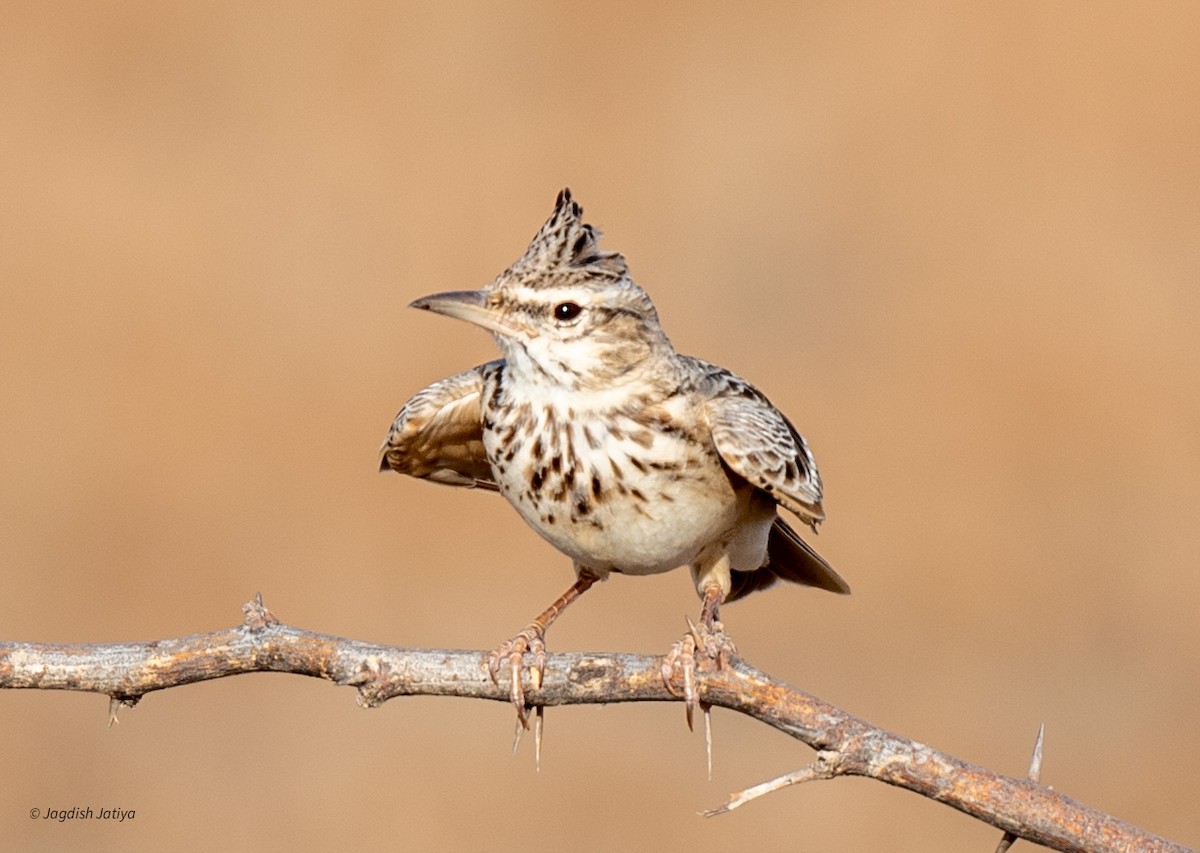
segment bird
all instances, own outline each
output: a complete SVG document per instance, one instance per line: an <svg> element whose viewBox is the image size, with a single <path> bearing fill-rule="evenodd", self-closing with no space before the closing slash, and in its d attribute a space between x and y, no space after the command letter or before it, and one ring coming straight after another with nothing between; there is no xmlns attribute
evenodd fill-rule
<svg viewBox="0 0 1200 853"><path fill-rule="evenodd" d="M527 627L489 653L484 662L494 683L507 668L519 731L528 723L522 676L527 656L530 682L539 688L545 675L545 630L585 591L614 572L633 576L660 573L688 566L702 604L699 619L662 659L662 678L670 691L685 700L689 727L697 700L696 667L725 664L736 651L719 618L720 607L782 580L846 595L850 586L779 514L783 508L814 532L824 517L822 481L806 439L760 390L729 370L677 352L663 330L650 295L632 279L624 255L600 249L600 231L584 221L581 205L563 188L550 215L517 261L481 289L442 292L417 299L410 306L465 321L491 332L503 356L437 382L414 395L400 409L381 448L380 468L441 484L500 492L530 527L573 562L575 582Z"/></svg>

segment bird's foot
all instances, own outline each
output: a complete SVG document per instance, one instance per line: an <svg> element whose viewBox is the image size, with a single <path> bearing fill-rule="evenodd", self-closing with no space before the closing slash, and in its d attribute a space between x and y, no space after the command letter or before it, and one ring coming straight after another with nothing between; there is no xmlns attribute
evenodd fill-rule
<svg viewBox="0 0 1200 853"><path fill-rule="evenodd" d="M539 623L532 623L511 639L504 642L489 654L486 661L489 674L494 683L499 684L499 673L502 667L508 669L510 676L510 699L516 710L520 726L525 729L529 728L528 713L522 683L521 672L528 654L532 659L529 665L529 676L534 689L539 689L543 683L547 658L544 640L544 629Z"/></svg>
<svg viewBox="0 0 1200 853"><path fill-rule="evenodd" d="M736 653L736 647L725 632L722 623L714 620L709 624L696 625L689 617L688 622L689 630L680 641L674 644L663 660L661 674L668 690L685 701L685 713L689 729L693 728L694 712L699 700L696 684L697 670L711 667L724 668ZM677 690L676 681L681 685Z"/></svg>

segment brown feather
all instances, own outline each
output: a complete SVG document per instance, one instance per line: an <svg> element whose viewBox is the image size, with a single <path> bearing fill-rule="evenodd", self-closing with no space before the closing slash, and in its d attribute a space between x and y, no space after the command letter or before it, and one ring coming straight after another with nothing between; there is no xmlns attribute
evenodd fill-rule
<svg viewBox="0 0 1200 853"><path fill-rule="evenodd" d="M725 601L730 602L761 589L765 589L780 579L841 594L849 594L850 588L846 581L791 528L783 519L776 517L768 538L768 561L765 566L750 572L733 572L731 592Z"/></svg>
<svg viewBox="0 0 1200 853"><path fill-rule="evenodd" d="M449 485L497 489L483 446L480 396L483 383L483 372L492 365L483 365L431 385L410 399L399 412L381 450L380 471L392 470L411 476Z"/></svg>

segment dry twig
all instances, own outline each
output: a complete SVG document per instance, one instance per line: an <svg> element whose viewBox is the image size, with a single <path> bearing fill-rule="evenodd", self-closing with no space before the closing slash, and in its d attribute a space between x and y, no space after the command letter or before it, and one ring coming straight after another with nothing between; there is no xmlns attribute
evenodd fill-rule
<svg viewBox="0 0 1200 853"><path fill-rule="evenodd" d="M95 692L111 696L110 716L114 719L120 705L131 706L148 692L247 672L272 671L306 675L357 688L359 703L370 707L402 695L439 695L509 701L509 687L491 682L484 652L395 648L310 632L281 624L258 598L244 606L246 619L238 628L140 644L78 645L0 642L0 688L55 689ZM1187 848L1150 834L1027 779L1002 776L878 728L796 688L776 680L737 658L724 668L700 671L696 687L701 701L753 716L817 750L817 759L803 769L739 793L710 815L728 811L762 794L805 781L851 775L874 778L935 799L1015 836L1063 851L1168 851L1187 853ZM642 701L679 701L662 683L660 658L625 654L550 654L543 684L525 693L533 706Z"/></svg>

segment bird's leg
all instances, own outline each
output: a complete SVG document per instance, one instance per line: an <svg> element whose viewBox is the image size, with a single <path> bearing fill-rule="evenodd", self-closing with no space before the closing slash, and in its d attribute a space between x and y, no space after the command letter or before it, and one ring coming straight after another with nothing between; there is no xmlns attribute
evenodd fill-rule
<svg viewBox="0 0 1200 853"><path fill-rule="evenodd" d="M661 671L664 682L671 692L684 698L686 718L690 730L693 726L694 711L698 703L696 685L697 657L722 669L736 652L735 646L725 633L722 623L718 619L720 605L724 600L725 594L717 584L709 584L704 587L699 627L688 618L689 631L679 642L675 643L664 658ZM677 675L682 685L681 690L676 690L673 682Z"/></svg>
<svg viewBox="0 0 1200 853"><path fill-rule="evenodd" d="M697 640L703 640L705 656L717 663L718 668L723 668L732 656L736 654L736 649L732 641L725 633L723 624L719 620L719 608L726 595L716 586L706 586L701 613L701 633Z"/></svg>
<svg viewBox="0 0 1200 853"><path fill-rule="evenodd" d="M529 728L523 689L521 683L521 671L525 655L531 653L533 660L530 666L530 677L535 689L540 688L543 680L546 661L544 637L547 629L569 605L596 582L597 578L589 573L579 572L576 582L527 626L512 638L503 643L489 654L486 661L488 670L493 682L498 684L498 675L502 666L507 664L510 674L510 698L517 711L519 722L523 728Z"/></svg>

